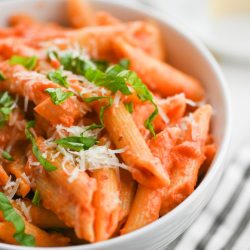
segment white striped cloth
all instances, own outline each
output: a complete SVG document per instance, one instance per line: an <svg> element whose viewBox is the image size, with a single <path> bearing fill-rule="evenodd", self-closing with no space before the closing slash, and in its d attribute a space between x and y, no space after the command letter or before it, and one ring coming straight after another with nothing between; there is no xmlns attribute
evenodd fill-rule
<svg viewBox="0 0 250 250"><path fill-rule="evenodd" d="M202 213L191 227L182 235L169 246L165 250L250 250L250 144L243 147L229 165L214 196Z"/></svg>

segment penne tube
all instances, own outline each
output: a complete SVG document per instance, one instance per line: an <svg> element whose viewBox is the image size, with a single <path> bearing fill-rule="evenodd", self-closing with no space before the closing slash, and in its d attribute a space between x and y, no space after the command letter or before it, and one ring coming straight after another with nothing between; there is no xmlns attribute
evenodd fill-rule
<svg viewBox="0 0 250 250"><path fill-rule="evenodd" d="M9 177L2 165L0 165L0 187L5 186L8 181Z"/></svg>
<svg viewBox="0 0 250 250"><path fill-rule="evenodd" d="M30 207L29 211L29 215L31 220L31 223L36 226L43 229L54 228L66 228L66 225L51 211L46 209L40 205L38 206L34 205L31 201L27 199L20 200L25 204L26 207ZM20 207L20 203L13 201L14 206L20 211L22 212L22 208Z"/></svg>
<svg viewBox="0 0 250 250"><path fill-rule="evenodd" d="M133 200L135 195L136 189L136 184L128 170L120 169L120 195L121 205L121 209L119 217L120 224L123 224L125 220L126 220L132 205Z"/></svg>
<svg viewBox="0 0 250 250"><path fill-rule="evenodd" d="M162 190L162 205L160 213L162 215L168 212L174 208L193 192L194 189L197 182L199 170L201 166L205 159L204 152L205 143L208 135L210 121L212 113L212 109L210 105L206 105L199 108L192 114L192 118L189 118L187 122L189 123L185 132L184 138L184 142L177 145L173 148L171 153L173 161L172 163L172 167L169 172L170 172L171 184L168 189L164 188Z"/></svg>
<svg viewBox="0 0 250 250"><path fill-rule="evenodd" d="M24 127L25 129L26 122L24 119L22 112L17 108L11 112L8 123L4 124L2 128L0 130L0 147L3 149L8 148L12 148L16 143L17 142L21 140L25 140Z"/></svg>
<svg viewBox="0 0 250 250"><path fill-rule="evenodd" d="M59 105L56 105L52 102L50 97L49 97L37 105L34 109L37 113L48 121L53 125L60 124L62 124L69 127L73 125L74 121L78 119L85 114L87 109L86 104L83 103L79 101L74 97L68 98L66 101Z"/></svg>
<svg viewBox="0 0 250 250"><path fill-rule="evenodd" d="M6 60L7 59L11 58L11 57L16 55L23 56L27 57L36 56L39 58L43 57L42 53L38 50L31 48L25 44L23 40L21 39L18 40L18 39L11 37L9 38L1 39L0 44L0 53L2 58Z"/></svg>
<svg viewBox="0 0 250 250"><path fill-rule="evenodd" d="M114 105L104 111L104 123L107 130L111 139L117 148L122 148L126 151L120 154L124 162L130 167L133 178L137 180L140 183L148 187L154 188L161 187L169 185L169 179L168 174L164 172L163 167L158 158L154 157L151 152L148 146L140 133L134 122L132 117L126 109L122 103L116 106Z"/></svg>
<svg viewBox="0 0 250 250"><path fill-rule="evenodd" d="M67 14L69 22L73 28L82 28L82 27L95 25L95 17L94 12L87 0L67 0Z"/></svg>
<svg viewBox="0 0 250 250"><path fill-rule="evenodd" d="M184 95L182 94L178 94L176 95L168 98L164 100L162 99L156 99L157 105L158 103L159 113L154 120L153 123L155 131L158 133L165 129L168 125L175 122L183 116L186 110L186 99ZM146 129L144 125L146 120L154 110L154 106L150 103L139 103L134 105L134 110L132 114L134 120L138 128L145 139L147 139L150 135L149 131Z"/></svg>
<svg viewBox="0 0 250 250"><path fill-rule="evenodd" d="M46 247L67 246L69 243L69 238L65 237L58 233L50 234L29 223L25 221L25 233L32 235L35 239L35 246ZM6 243L18 245L16 241L13 236L15 233L15 229L12 223L8 222L0 222L0 240Z"/></svg>
<svg viewBox="0 0 250 250"><path fill-rule="evenodd" d="M161 61L165 61L166 57L166 52L160 32L160 31L156 24L151 22L141 21L137 21L135 22L131 22L126 32L122 33L124 38L129 44L133 46L141 49L146 53L154 58L155 58Z"/></svg>
<svg viewBox="0 0 250 250"><path fill-rule="evenodd" d="M130 69L135 71L145 84L152 90L163 96L169 96L174 95L180 93L184 93L186 97L191 99L195 101L201 101L204 97L204 91L199 81L192 77L184 73L170 65L152 57L139 48L136 48L131 45L123 38L117 37L114 42L114 48L119 58L126 58L130 60Z"/></svg>
<svg viewBox="0 0 250 250"><path fill-rule="evenodd" d="M124 226L121 230L121 234L126 234L142 227L151 223L159 218L159 213L161 206L161 193L159 190L155 190L149 189L141 185L139 185L133 202L132 207L129 214L128 219Z"/></svg>
<svg viewBox="0 0 250 250"><path fill-rule="evenodd" d="M30 192L31 188L29 179L24 173L26 162L25 152L24 152L23 148L18 147L14 147L12 151L12 156L14 159L14 161L12 161L5 165L5 168L7 172L15 176L16 179L20 178L20 183L17 191L18 192L16 193L22 197L24 197Z"/></svg>
<svg viewBox="0 0 250 250"><path fill-rule="evenodd" d="M73 43L78 42L81 46L85 48L87 52L92 58L99 59L109 59L113 61L115 57L113 49L111 45L114 38L121 34L125 31L127 26L123 24L119 24L121 25L114 25L116 26L111 25L105 26L98 26L88 27L67 32L67 36L72 42Z"/></svg>
<svg viewBox="0 0 250 250"><path fill-rule="evenodd" d="M93 196L96 189L96 183L94 179L89 177L86 172L79 172L77 177L73 182L69 182L69 177L62 168L63 162L63 157L58 157L52 160L53 152L47 150L48 160L59 169L41 174L40 168L36 169L30 167L36 181L37 189L40 193L42 198L42 203L44 207L53 211L67 226L74 227L76 233L79 238L92 242L94 241L94 209L92 205ZM43 152L45 146L43 142L42 138L38 138L36 143L42 152ZM67 171L71 172L75 169L71 163L66 163L64 167Z"/></svg>
<svg viewBox="0 0 250 250"><path fill-rule="evenodd" d="M93 205L95 209L95 241L97 242L105 240L111 237L114 232L118 226L120 210L119 185L119 173L116 169L106 168L102 168L104 169L99 169L91 171L90 175L96 180L97 184L97 189L94 195Z"/></svg>
<svg viewBox="0 0 250 250"><path fill-rule="evenodd" d="M120 24L121 22L120 20L112 15L108 12L104 11L97 11L95 15L95 21L96 25L100 26L115 25Z"/></svg>

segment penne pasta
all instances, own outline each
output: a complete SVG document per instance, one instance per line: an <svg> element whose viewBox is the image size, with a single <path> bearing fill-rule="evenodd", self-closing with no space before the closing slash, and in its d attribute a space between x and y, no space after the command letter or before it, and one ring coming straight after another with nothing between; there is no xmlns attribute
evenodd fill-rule
<svg viewBox="0 0 250 250"><path fill-rule="evenodd" d="M92 204L93 195L96 188L95 181L84 172L80 172L77 179L71 183L68 181L68 177L61 167L63 160L61 157L57 157L55 161L49 158L52 164L57 167L56 171L49 172L40 176L39 170L32 170L32 172L36 181L38 191L40 191L42 198L44 207L53 210L58 217L66 223L64 224L75 228L76 233L79 238L85 239L91 242L94 241L94 210L91 204ZM38 137L37 143L42 151L45 146L42 139ZM67 164L65 167L68 171L72 172L73 168L71 164ZM51 158L53 154L53 151L48 153ZM49 181L53 183L53 186L48 185ZM49 199L49 195L53 195L53 199ZM55 184L57 187L55 191L51 189L55 189ZM65 199L61 199L60 195Z"/></svg>
<svg viewBox="0 0 250 250"><path fill-rule="evenodd" d="M102 241L108 239L114 232L118 226L120 210L119 185L119 173L114 169L105 168L107 169L101 169L95 170L91 172L91 176L96 179L97 185L97 189L94 195L93 205L95 208L95 241Z"/></svg>
<svg viewBox="0 0 250 250"><path fill-rule="evenodd" d="M161 36L160 31L156 24L152 22L141 21L137 21L132 23L131 24L126 32L124 32L123 36L126 41L131 45L133 46L141 49L146 53L154 58L158 59L159 60L165 61L166 57L166 50L164 46L163 45L162 37Z"/></svg>
<svg viewBox="0 0 250 250"><path fill-rule="evenodd" d="M165 62L168 54L162 40L161 31L157 24L150 20L134 20L124 22L117 14L93 8L87 0L66 0L64 14L70 26L38 20L24 13L17 13L9 18L9 26L0 28L0 220L0 241L9 244L55 247L101 242L131 232L149 224L176 207L192 193L208 170L217 151L210 129L212 107L204 101L204 90L199 80L179 70Z"/></svg>
<svg viewBox="0 0 250 250"><path fill-rule="evenodd" d="M5 166L6 171L11 174L15 176L16 179L20 179L20 183L17 192L17 194L23 197L24 197L29 193L31 189L30 182L29 178L25 175L24 170L26 163L26 159L24 150L20 148L13 148L12 156L14 160L7 164Z"/></svg>
<svg viewBox="0 0 250 250"><path fill-rule="evenodd" d="M67 3L67 13L69 21L69 22L73 28L82 28L82 27L95 25L95 18L93 9L87 1L88 0L68 0Z"/></svg>
<svg viewBox="0 0 250 250"><path fill-rule="evenodd" d="M42 247L64 246L67 246L69 243L69 239L57 233L53 234L50 234L27 222L25 222L25 232L35 237L36 241L36 245ZM13 237L15 230L12 224L8 222L0 222L0 240L6 243L13 244L17 244L16 240Z"/></svg>
<svg viewBox="0 0 250 250"><path fill-rule="evenodd" d="M153 157L153 156L147 145L136 126L130 114L125 108L123 104L119 104L117 107L113 106L107 109L104 113L104 122L110 137L113 142L117 148L123 148L125 151L121 155L125 163L131 168L131 172L134 178L140 183L148 187L154 188L158 187L169 186L169 179L168 174L163 171L163 168L158 158Z"/></svg>
<svg viewBox="0 0 250 250"><path fill-rule="evenodd" d="M121 21L120 20L109 13L104 11L97 11L95 14L95 21L96 25L101 26L112 25L116 25L121 23Z"/></svg>
<svg viewBox="0 0 250 250"><path fill-rule="evenodd" d="M129 171L121 169L120 172L120 195L121 205L121 209L119 217L120 224L123 224L126 220L131 209L132 203L133 202L136 190L136 183L133 179Z"/></svg>
<svg viewBox="0 0 250 250"><path fill-rule="evenodd" d="M155 190L149 189L141 185L139 185L137 190L136 195L134 200L129 214L128 219L121 231L121 234L125 234L140 228L151 223L157 219L159 218L159 213L161 206L161 194L159 190Z"/></svg>
<svg viewBox="0 0 250 250"><path fill-rule="evenodd" d="M0 166L0 187L5 186L8 181L9 177L5 170L2 166L1 164Z"/></svg>
<svg viewBox="0 0 250 250"><path fill-rule="evenodd" d="M175 207L187 197L194 189L197 182L198 177L198 173L201 166L205 159L204 152L204 148L205 144L208 134L209 129L209 125L212 113L212 109L210 105L206 105L198 109L193 113L189 128L184 136L190 140L179 144L174 147L172 151L173 162L173 166L170 171L171 185L168 189L163 189L162 195L163 194L161 211L161 215L166 213Z"/></svg>
<svg viewBox="0 0 250 250"><path fill-rule="evenodd" d="M129 44L124 38L118 37L114 42L114 48L117 54L121 58L127 58L131 61L130 68L136 72L145 84L152 90L163 96L169 96L174 95L179 93L183 93L189 98L196 101L201 101L204 97L204 91L202 87L198 81L194 78L178 70L166 63L160 61L147 55L144 51L134 47ZM143 63L147 61L147 64Z"/></svg>

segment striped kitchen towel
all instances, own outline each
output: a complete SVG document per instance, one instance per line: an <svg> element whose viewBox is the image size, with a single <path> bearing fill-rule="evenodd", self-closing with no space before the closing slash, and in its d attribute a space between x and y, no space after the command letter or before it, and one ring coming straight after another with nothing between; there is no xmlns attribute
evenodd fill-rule
<svg viewBox="0 0 250 250"><path fill-rule="evenodd" d="M216 192L206 208L191 227L182 235L169 246L166 250L250 250L250 144L243 147L229 165Z"/></svg>

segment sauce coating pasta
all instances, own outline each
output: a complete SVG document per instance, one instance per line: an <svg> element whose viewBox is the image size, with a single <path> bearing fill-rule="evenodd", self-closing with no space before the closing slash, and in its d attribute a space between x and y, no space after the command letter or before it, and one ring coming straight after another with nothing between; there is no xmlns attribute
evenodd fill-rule
<svg viewBox="0 0 250 250"><path fill-rule="evenodd" d="M213 107L205 102L204 90L200 81L169 64L166 50L157 24L143 20L124 22L106 11L97 11L82 0L67 0L67 14L70 27L38 20L23 13L17 13L9 18L9 27L0 28L0 242L28 246L62 246L94 243L131 232L153 222L173 209L190 195L206 173L216 152L216 147L210 129Z"/></svg>

